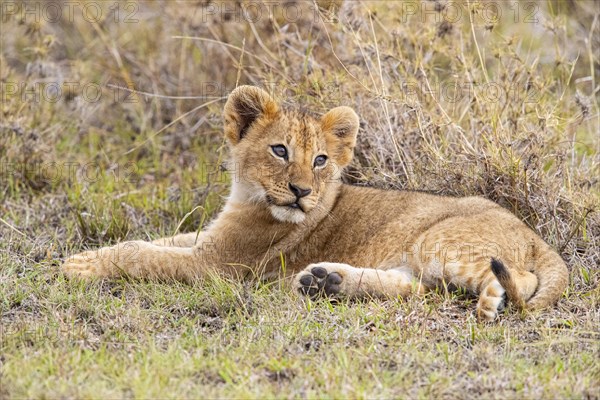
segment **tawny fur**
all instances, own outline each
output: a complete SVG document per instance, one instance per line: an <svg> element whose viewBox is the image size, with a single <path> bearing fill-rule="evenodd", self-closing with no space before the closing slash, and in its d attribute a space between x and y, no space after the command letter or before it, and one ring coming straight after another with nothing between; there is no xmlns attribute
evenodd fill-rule
<svg viewBox="0 0 600 400"><path fill-rule="evenodd" d="M367 297L406 296L439 287L455 286L480 295L476 314L483 320L495 320L505 296L519 306L530 308L546 307L556 302L568 285L568 271L560 256L514 215L489 200L477 197L455 198L403 191L387 191L341 184L341 171L351 160L359 126L358 116L349 107L337 107L319 118L294 110L285 110L266 92L256 87L242 86L233 91L224 108L224 132L230 147L233 176L230 196L223 210L205 231L147 242L135 241L73 256L64 263L63 269L68 275L107 277L126 275L133 277L193 281L216 271L235 278L281 276L281 256L285 257L286 273L297 274L294 282L300 292L351 298ZM292 192L290 185L311 191L299 200ZM271 148L281 144L288 150L285 158L279 157ZM317 155L328 156L324 166L315 166ZM492 257L498 263L492 270Z"/></svg>

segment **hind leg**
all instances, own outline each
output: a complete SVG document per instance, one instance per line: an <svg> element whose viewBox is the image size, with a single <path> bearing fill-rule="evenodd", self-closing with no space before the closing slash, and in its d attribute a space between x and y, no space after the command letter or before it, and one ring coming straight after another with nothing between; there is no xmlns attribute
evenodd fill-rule
<svg viewBox="0 0 600 400"><path fill-rule="evenodd" d="M506 294L505 290L497 279L495 278L490 282L484 286L480 293L477 308L477 316L479 320L486 321L492 321L496 319L498 312L504 309L506 301Z"/></svg>
<svg viewBox="0 0 600 400"><path fill-rule="evenodd" d="M437 287L442 288L458 288L463 289L470 293L479 295L476 312L478 320L493 321L504 307L506 302L506 291L494 275L489 262L486 262L482 259L478 259L474 262L467 260L447 262L443 264L436 260L431 261L424 267L424 278L428 281L435 282Z"/></svg>

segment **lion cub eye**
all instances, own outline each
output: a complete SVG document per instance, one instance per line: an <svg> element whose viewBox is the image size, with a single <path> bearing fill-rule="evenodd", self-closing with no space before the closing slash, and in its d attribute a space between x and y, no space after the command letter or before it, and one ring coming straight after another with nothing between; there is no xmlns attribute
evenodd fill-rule
<svg viewBox="0 0 600 400"><path fill-rule="evenodd" d="M324 166L327 160L327 156L324 155L320 155L316 157L314 161L314 167L319 167Z"/></svg>
<svg viewBox="0 0 600 400"><path fill-rule="evenodd" d="M271 148L274 154L277 156L286 160L288 159L288 153L286 147L282 145L273 145L275 146L271 146Z"/></svg>

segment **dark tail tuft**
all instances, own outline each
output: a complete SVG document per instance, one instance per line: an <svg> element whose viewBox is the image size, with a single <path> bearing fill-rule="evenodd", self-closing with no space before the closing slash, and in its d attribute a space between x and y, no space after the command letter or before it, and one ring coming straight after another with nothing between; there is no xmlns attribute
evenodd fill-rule
<svg viewBox="0 0 600 400"><path fill-rule="evenodd" d="M525 307L524 302L519 293L520 293L518 289L514 280L509 271L503 263L499 260L492 258L491 261L491 267L492 271L503 288L505 289L508 300L516 305L521 309Z"/></svg>
<svg viewBox="0 0 600 400"><path fill-rule="evenodd" d="M492 257L491 262L491 267L494 274L499 281L502 280L510 279L510 274L508 270L501 261L498 260Z"/></svg>

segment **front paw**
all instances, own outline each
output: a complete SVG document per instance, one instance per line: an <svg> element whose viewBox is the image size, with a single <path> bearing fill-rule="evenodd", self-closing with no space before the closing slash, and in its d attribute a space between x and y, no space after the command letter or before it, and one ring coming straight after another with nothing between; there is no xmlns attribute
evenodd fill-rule
<svg viewBox="0 0 600 400"><path fill-rule="evenodd" d="M87 278L107 276L107 273L109 269L106 264L109 262L109 257L103 256L103 253L109 252L112 248L103 248L103 249L92 251L88 251L71 256L67 258L61 267L63 273L70 277L76 277Z"/></svg>
<svg viewBox="0 0 600 400"><path fill-rule="evenodd" d="M296 276L295 285L296 289L302 294L314 299L321 297L328 297L337 298L343 296L345 292L344 287L344 279L353 268L346 264L322 262L323 263L311 264Z"/></svg>
<svg viewBox="0 0 600 400"><path fill-rule="evenodd" d="M140 249L146 243L134 241L135 242L125 242L111 247L107 247L92 251L88 251L71 256L66 259L61 268L67 276L87 278L96 277L115 277L134 272L136 266L139 265Z"/></svg>

